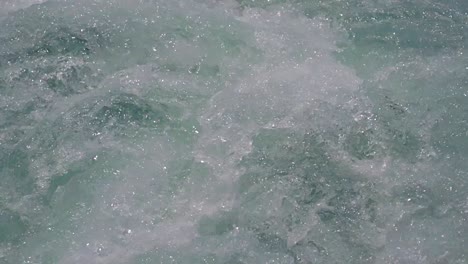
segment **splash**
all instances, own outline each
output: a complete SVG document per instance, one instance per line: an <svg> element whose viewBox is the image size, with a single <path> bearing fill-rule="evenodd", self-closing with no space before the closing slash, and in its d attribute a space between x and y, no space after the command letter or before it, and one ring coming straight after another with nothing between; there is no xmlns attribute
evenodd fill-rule
<svg viewBox="0 0 468 264"><path fill-rule="evenodd" d="M467 6L461 1L376 1L210 1L104 1L82 0L78 1L8 2L0 4L0 177L0 260L6 263L402 263L467 263L468 201L467 191L468 93L466 36Z"/></svg>

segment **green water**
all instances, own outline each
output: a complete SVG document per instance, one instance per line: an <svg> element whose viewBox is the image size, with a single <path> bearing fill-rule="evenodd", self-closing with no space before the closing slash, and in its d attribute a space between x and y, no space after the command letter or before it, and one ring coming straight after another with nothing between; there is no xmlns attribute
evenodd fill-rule
<svg viewBox="0 0 468 264"><path fill-rule="evenodd" d="M0 4L0 264L35 263L39 264L110 263L250 264L265 263L303 264L324 263L413 264L468 263L468 3L464 0L362 0L236 0L115 0L7 1Z"/></svg>

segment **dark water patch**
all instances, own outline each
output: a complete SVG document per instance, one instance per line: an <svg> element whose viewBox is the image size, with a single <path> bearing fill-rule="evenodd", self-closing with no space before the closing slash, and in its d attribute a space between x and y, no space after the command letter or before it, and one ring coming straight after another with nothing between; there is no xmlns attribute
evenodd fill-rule
<svg viewBox="0 0 468 264"><path fill-rule="evenodd" d="M8 210L9 209L2 208L0 212L0 243L18 243L22 237L24 235L27 233L28 227L26 223L22 220L20 216L12 211Z"/></svg>
<svg viewBox="0 0 468 264"><path fill-rule="evenodd" d="M198 234L206 236L211 236L222 235L233 230L235 227L237 221L237 217L235 213L229 212L222 212L212 216L206 216L202 217L198 223Z"/></svg>

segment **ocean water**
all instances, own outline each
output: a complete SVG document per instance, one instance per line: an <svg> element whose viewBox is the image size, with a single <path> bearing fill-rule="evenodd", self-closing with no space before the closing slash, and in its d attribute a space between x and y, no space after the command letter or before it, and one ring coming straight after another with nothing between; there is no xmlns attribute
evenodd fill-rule
<svg viewBox="0 0 468 264"><path fill-rule="evenodd" d="M176 263L181 264L316 264L468 264L468 0L42 0L2 0L0 8L0 264L120 264Z"/></svg>

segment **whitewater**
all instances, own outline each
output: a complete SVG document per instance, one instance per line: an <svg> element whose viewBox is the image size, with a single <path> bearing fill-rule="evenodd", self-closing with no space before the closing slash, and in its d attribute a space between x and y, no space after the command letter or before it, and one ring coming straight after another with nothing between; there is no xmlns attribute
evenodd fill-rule
<svg viewBox="0 0 468 264"><path fill-rule="evenodd" d="M468 264L468 4L467 0L65 0L3 0L0 4L0 264L148 264L152 263L205 264Z"/></svg>

